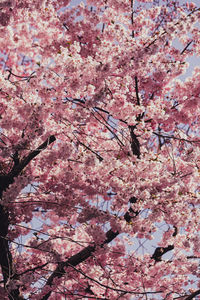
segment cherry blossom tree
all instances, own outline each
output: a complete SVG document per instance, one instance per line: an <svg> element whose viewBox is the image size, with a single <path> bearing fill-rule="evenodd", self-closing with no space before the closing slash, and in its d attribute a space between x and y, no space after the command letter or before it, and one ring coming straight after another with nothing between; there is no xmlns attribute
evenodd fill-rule
<svg viewBox="0 0 200 300"><path fill-rule="evenodd" d="M73 5L70 0L9 0L0 2L0 37L1 41L0 104L0 233L1 299L50 299L192 299L200 294L199 271L200 246L199 225L200 119L200 67L196 67L191 75L186 75L189 68L188 59L200 55L200 9L192 2L144 0L87 0Z"/></svg>

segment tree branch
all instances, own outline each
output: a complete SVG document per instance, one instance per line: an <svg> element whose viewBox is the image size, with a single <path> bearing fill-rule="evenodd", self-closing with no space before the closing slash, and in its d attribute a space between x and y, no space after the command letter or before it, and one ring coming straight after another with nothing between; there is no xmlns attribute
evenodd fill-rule
<svg viewBox="0 0 200 300"><path fill-rule="evenodd" d="M131 145L132 153L135 155L139 158L140 158L140 144L136 135L134 132L134 131L136 127L136 124L135 126L131 125L129 125L130 134L131 138Z"/></svg>
<svg viewBox="0 0 200 300"><path fill-rule="evenodd" d="M0 262L3 278L4 285L5 289L7 289L7 285L12 277L13 275L12 260L12 256L10 251L9 248L8 240L5 238L8 232L9 220L9 214L5 207L4 208L1 204L0 207ZM20 295L19 288L15 288L9 292L9 299L12 300L20 300L22 299Z"/></svg>
<svg viewBox="0 0 200 300"><path fill-rule="evenodd" d="M191 44L193 41L193 40L189 42L181 52L180 54L182 55L187 49Z"/></svg>
<svg viewBox="0 0 200 300"><path fill-rule="evenodd" d="M47 148L47 146L54 142L56 140L55 136L52 135L43 143L36 149L32 151L23 159L16 164L16 162L14 165L11 171L6 175L0 175L0 198L2 197L2 193L8 188L8 186L14 182L14 178L18 176L25 167L29 164L31 160L35 157L42 151Z"/></svg>
<svg viewBox="0 0 200 300"><path fill-rule="evenodd" d="M200 294L200 289L194 292L190 295L185 298L184 300L189 300L194 299L194 297Z"/></svg>
<svg viewBox="0 0 200 300"><path fill-rule="evenodd" d="M162 255L163 255L169 251L170 251L174 249L174 245L169 245L166 247L157 247L154 252L152 256L152 260L153 259L157 262L158 262L162 260Z"/></svg>
<svg viewBox="0 0 200 300"><path fill-rule="evenodd" d="M64 262L59 262L57 267L51 275L47 281L45 286L52 286L54 278L61 278L66 272L66 267L74 266L74 267L81 263L91 256L92 254L96 249L97 245L93 245L95 246L89 246L85 248L76 254L74 255L66 261ZM110 229L106 234L106 240L99 246L102 247L111 242L119 233L120 232L115 232ZM40 300L46 300L50 297L51 293L51 291L50 291Z"/></svg>
<svg viewBox="0 0 200 300"><path fill-rule="evenodd" d="M74 267L81 263L91 256L92 254L96 249L97 245L93 245L93 246L90 245L85 248L64 262L59 262L56 268L47 281L45 286L52 286L54 278L61 278L66 272L65 268L68 267ZM105 245L109 243L119 235L119 231L114 232L111 228L106 234L106 238L104 242L100 245L98 245L102 248ZM136 203L137 199L137 198L133 196L129 200L130 204ZM46 300L50 297L51 293L51 291L50 291L40 300ZM132 216L129 215L130 219L134 218L135 217L140 213L135 211L133 212L136 213ZM132 214L133 210L130 206L129 212ZM127 222L127 212L124 216L124 218Z"/></svg>
<svg viewBox="0 0 200 300"><path fill-rule="evenodd" d="M56 139L54 135L53 135L48 138L47 138L45 142L41 144L38 148L32 151L16 166L14 166L10 173L8 175L12 177L13 178L19 175L22 170L29 164L31 160L37 156L40 152L47 148L47 146L54 142Z"/></svg>
<svg viewBox="0 0 200 300"><path fill-rule="evenodd" d="M4 283L5 289L8 284L10 279L12 280L14 275L13 273L12 260L12 256L9 247L8 241L6 238L8 232L9 220L9 212L4 206L0 204L0 264L2 272ZM31 160L35 157L50 144L54 142L57 139L53 136L51 136L35 150L30 152L25 158L20 161L18 159L13 162L15 162L11 172L6 175L0 175L0 199L4 191L14 182L14 178L18 176L25 167L29 164ZM19 287L12 289L9 293L8 291L8 296L10 300L19 300L24 299L20 295Z"/></svg>
<svg viewBox="0 0 200 300"><path fill-rule="evenodd" d="M118 231L114 232L111 228L106 234L106 238L104 242L100 245L87 246L76 254L71 257L67 260L65 261L59 262L56 268L50 276L47 281L45 285L45 287L49 286L50 288L53 284L53 282L55 278L61 278L66 272L66 268L72 266L70 267L75 267L79 264L83 262L87 259L92 256L93 252L95 252L97 246L101 247L101 248L105 245L109 243L117 237L120 233ZM167 252L174 249L174 245L170 245L167 247L158 247L156 248L152 257L156 262L161 261L161 257ZM139 214L139 211L135 211L131 206L128 211L125 213L124 218L126 222L129 222ZM133 204L137 202L137 198L133 196L129 200L130 204ZM50 296L52 292L53 291L49 291L41 300L47 300ZM177 229L174 225L174 231L173 235L174 237L177 233Z"/></svg>
<svg viewBox="0 0 200 300"><path fill-rule="evenodd" d="M139 91L138 86L138 79L136 75L135 78L135 89L136 93L137 105L140 105Z"/></svg>

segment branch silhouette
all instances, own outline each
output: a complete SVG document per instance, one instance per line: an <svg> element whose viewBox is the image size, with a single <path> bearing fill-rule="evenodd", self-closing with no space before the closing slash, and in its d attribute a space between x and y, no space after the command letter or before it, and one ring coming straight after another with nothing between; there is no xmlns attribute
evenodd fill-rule
<svg viewBox="0 0 200 300"><path fill-rule="evenodd" d="M13 266L12 257L11 253L9 249L9 244L6 238L8 232L9 222L9 212L7 208L0 204L0 264L2 272L4 285L7 290L7 285L9 284L9 280L13 277ZM12 170L6 175L0 175L0 198L2 198L3 192L5 192L9 185L14 182L14 178L18 176L21 172L31 161L35 157L42 151L47 148L48 145L52 143L57 139L52 135L43 143L36 149L30 152L26 157L14 164ZM20 295L19 288L15 288L8 292L10 300L19 300L24 299Z"/></svg>

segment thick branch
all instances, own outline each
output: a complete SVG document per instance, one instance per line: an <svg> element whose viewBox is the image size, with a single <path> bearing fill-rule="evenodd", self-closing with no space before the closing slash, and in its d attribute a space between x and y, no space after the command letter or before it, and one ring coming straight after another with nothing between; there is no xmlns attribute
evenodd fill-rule
<svg viewBox="0 0 200 300"><path fill-rule="evenodd" d="M7 210L1 204L0 207L0 264L2 272L4 284L5 287L13 275L12 260L12 256L10 251L9 248L8 240L5 238L8 232L9 220L9 214ZM16 289L11 290L9 294L9 299L11 300L15 299L16 300L21 300L20 293L18 288L14 288Z"/></svg>
<svg viewBox="0 0 200 300"><path fill-rule="evenodd" d="M131 145L132 153L138 157L136 158L140 158L140 144L136 135L134 132L134 130L136 127L137 126L130 125L129 127L131 138Z"/></svg>
<svg viewBox="0 0 200 300"><path fill-rule="evenodd" d="M66 267L75 266L76 266L84 261L92 255L96 248L96 245L93 246L89 246L85 248L76 254L74 255L66 261L64 262L59 262L57 267L46 282L46 286L52 286L54 278L61 278L66 272ZM120 232L115 232L111 230L109 230L106 234L106 240L99 246L102 247L106 244L110 243L119 233ZM46 300L50 297L51 293L51 291L50 291L40 300Z"/></svg>
<svg viewBox="0 0 200 300"><path fill-rule="evenodd" d="M8 186L14 182L14 178L18 176L25 167L29 164L31 160L37 156L40 152L47 148L48 145L52 143L56 140L55 136L52 135L43 143L36 149L32 151L23 159L16 164L16 162L14 165L11 171L11 172L6 175L0 175L0 198L2 197L2 193L8 188Z"/></svg>
<svg viewBox="0 0 200 300"><path fill-rule="evenodd" d="M0 263L4 280L4 283L5 285L7 281L11 272L10 266L11 264L11 255L9 251L8 241L5 238L8 232L8 228L9 224L8 217L9 215L5 208L1 205L0 206Z"/></svg>
<svg viewBox="0 0 200 300"><path fill-rule="evenodd" d="M194 299L194 297L200 294L200 289L194 292L190 295L185 298L184 300L189 300Z"/></svg>
<svg viewBox="0 0 200 300"><path fill-rule="evenodd" d="M66 272L66 268L72 266L70 267L74 267L83 262L87 259L92 256L93 252L97 249L97 245L94 244L93 246L89 246L85 248L76 254L74 255L66 261L59 262L56 269L54 271L50 276L46 283L46 288L47 286L51 287L55 278L61 278ZM158 247L156 248L152 257L155 261L156 262L161 261L162 255L163 255L169 251L174 249L174 245L170 245L167 247ZM119 231L115 232L111 229L106 233L106 238L104 242L100 245L98 246L102 247L107 244L111 242L115 237L119 235ZM131 206L128 211L125 213L124 218L127 222L129 222L139 214L139 211L135 211ZM137 198L133 196L129 200L130 204L133 204L137 202ZM52 291L50 291L40 300L47 300L50 296ZM177 229L174 225L174 231L173 235L174 237L177 233Z"/></svg>
<svg viewBox="0 0 200 300"><path fill-rule="evenodd" d="M9 220L9 213L5 207L0 204L0 264L2 272L5 287L13 276L12 260L12 256L10 251L8 241L6 238L8 232ZM50 144L55 141L55 137L51 135L48 139L35 150L30 152L21 162L18 159L16 164L16 157L14 157L15 163L10 173L6 175L0 175L0 199L4 191L14 182L14 178L18 176L25 167L29 164L31 160L35 157ZM20 295L19 288L15 288L9 292L8 296L10 300L17 300L24 299Z"/></svg>
<svg viewBox="0 0 200 300"><path fill-rule="evenodd" d="M92 254L96 249L97 244L92 246L89 246L85 248L67 260L68 261L58 263L58 265L47 281L45 286L52 286L53 282L54 279L62 277L66 272L65 268L67 267L74 266L74 267L81 263L91 256ZM106 237L105 241L99 246L102 247L111 242L118 234L119 236L119 231L115 232L111 229L106 233ZM137 198L133 196L128 201L132 204L136 203L137 199ZM50 291L40 300L46 300L50 297L51 293L51 291ZM137 216L139 212L134 211L135 215L134 216L130 216L131 219ZM125 214L124 218L127 222L127 214ZM131 214L133 210L130 206L129 212L131 212Z"/></svg>
<svg viewBox="0 0 200 300"><path fill-rule="evenodd" d="M162 256L166 253L174 249L174 245L169 245L166 247L157 247L154 252L152 256L152 260L153 259L157 262L161 261L162 260ZM172 235L174 237L176 236L178 232L178 229L174 224L173 229L174 227L174 231Z"/></svg>
<svg viewBox="0 0 200 300"><path fill-rule="evenodd" d="M174 245L169 245L166 247L157 247L154 252L152 256L153 259L157 262L161 261L162 259L162 255L163 255L169 251L173 250L174 249Z"/></svg>
<svg viewBox="0 0 200 300"><path fill-rule="evenodd" d="M96 249L96 245L92 246L89 246L85 248L64 262L59 262L57 267L51 275L47 281L45 286L49 286L51 287L55 278L61 278L66 272L66 268L71 266L75 266L74 267L83 262L87 259L92 256L93 253ZM156 248L156 249L152 257L155 261L161 261L161 259L162 255L171 250L175 247L170 245L169 246L164 248L160 247ZM119 232L115 232L110 229L106 234L106 240L99 246L102 247L106 244L110 243L118 234L119 236ZM51 291L50 291L40 300L46 300L50 297L51 293ZM126 213L124 217L126 221Z"/></svg>
<svg viewBox="0 0 200 300"><path fill-rule="evenodd" d="M131 10L132 8L131 17L131 23L133 26L134 22L134 12L133 7L134 5L133 0L131 0ZM132 36L134 39L134 30L132 30Z"/></svg>
<svg viewBox="0 0 200 300"><path fill-rule="evenodd" d="M138 79L136 75L135 78L135 89L136 93L137 105L140 105L139 91L138 86Z"/></svg>
<svg viewBox="0 0 200 300"><path fill-rule="evenodd" d="M40 152L47 148L47 146L54 142L56 139L54 135L52 135L43 143L36 149L32 151L16 166L13 169L8 175L9 175L13 178L19 175L22 170L29 164L31 160L37 156Z"/></svg>
<svg viewBox="0 0 200 300"><path fill-rule="evenodd" d="M130 223L132 219L138 215L139 213L139 211L135 210L131 207L130 207L128 211L125 213L124 218L127 223ZM129 202L132 204L137 202L137 198L133 196L133 198L132 196L129 200Z"/></svg>

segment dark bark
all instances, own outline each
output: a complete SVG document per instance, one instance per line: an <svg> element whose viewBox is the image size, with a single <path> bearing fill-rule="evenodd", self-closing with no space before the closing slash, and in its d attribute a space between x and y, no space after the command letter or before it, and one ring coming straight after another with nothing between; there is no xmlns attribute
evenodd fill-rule
<svg viewBox="0 0 200 300"><path fill-rule="evenodd" d="M124 218L127 223L130 223L132 219L138 215L139 213L139 211L134 210L131 206L128 211L125 213ZM130 203L132 204L137 202L137 198L135 197L131 197L129 200Z"/></svg>
<svg viewBox="0 0 200 300"><path fill-rule="evenodd" d="M157 247L154 252L152 256L153 259L157 262L161 261L162 259L162 255L163 255L169 251L173 250L174 249L174 245L169 245L166 247Z"/></svg>
<svg viewBox="0 0 200 300"><path fill-rule="evenodd" d="M1 204L0 207L0 264L2 272L4 283L5 288L10 279L12 279L13 274L12 261L12 257L11 253L9 249L9 245L8 241L6 237L8 232L9 220L9 214L7 210ZM11 300L21 300L20 293L18 288L11 290L8 297Z"/></svg>
<svg viewBox="0 0 200 300"><path fill-rule="evenodd" d="M166 247L157 247L154 252L152 256L152 260L153 259L157 262L161 261L162 260L162 256L169 251L173 250L174 249L174 245L169 245ZM174 224L173 229L174 227L174 231L172 235L174 237L176 236L178 232L178 229Z"/></svg>
<svg viewBox="0 0 200 300"><path fill-rule="evenodd" d="M138 157L136 158L140 158L140 144L137 137L134 132L134 131L136 127L136 125L134 126L130 125L129 127L131 139L131 145L132 153Z"/></svg>
<svg viewBox="0 0 200 300"><path fill-rule="evenodd" d="M138 86L138 79L136 75L135 78L135 89L136 93L137 105L140 105L139 91Z"/></svg>
<svg viewBox="0 0 200 300"><path fill-rule="evenodd" d="M36 149L30 152L26 157L21 160L19 164L15 165L11 172L8 175L12 178L17 177L21 172L31 161L34 158L42 151L47 148L47 146L54 142L56 140L55 136L52 135L43 143Z"/></svg>
<svg viewBox="0 0 200 300"><path fill-rule="evenodd" d="M9 220L9 214L1 204L0 207L0 263L4 280L5 286L9 278L15 278L12 269L12 258L11 254L9 250L8 240L5 238L8 232ZM51 136L42 144L35 150L30 152L26 157L14 164L12 171L7 175L0 175L0 195L2 198L2 194L14 180L29 163L35 157L50 144L55 141L55 137ZM97 245L94 244L87 247L82 250L65 261L59 262L57 265L57 267L48 279L45 286L51 287L55 278L61 278L66 272L66 267L74 266L74 267L83 262L90 257L91 257L97 248ZM133 154L140 158L140 145L136 135L134 134L134 130L137 126L129 126L132 142L131 140L131 145ZM173 249L174 247L172 244L167 247L160 247L156 248L154 253L151 257L156 261L160 261L163 254ZM103 247L107 244L111 242L115 237L119 235L119 232L114 232L111 228L106 234L106 240L98 247ZM124 216L124 219L129 222L140 213L138 211L134 211L133 207L130 207L128 211ZM19 300L23 299L20 295L19 288L10 291L9 298L11 300ZM137 199L136 197L131 197L129 201L132 204L136 203ZM51 294L50 290L41 300L47 300Z"/></svg>
<svg viewBox="0 0 200 300"><path fill-rule="evenodd" d="M12 256L9 247L7 236L9 224L9 212L6 207L0 204L0 264L2 272L5 287L13 276L12 260ZM14 165L11 171L6 175L0 175L0 199L2 199L3 191L4 193L9 186L14 182L14 178L18 176L25 167L29 164L31 160L35 157L50 144L56 140L54 136L50 136L48 139L35 150L30 152L27 156L20 161L17 152L13 158L14 162ZM19 287L10 291L8 297L11 300L19 300L24 299L20 296Z"/></svg>
<svg viewBox="0 0 200 300"><path fill-rule="evenodd" d="M191 294L192 295L186 296L187 297L183 299L185 300L189 300L193 299L198 295L200 294L200 289L196 291Z"/></svg>
<svg viewBox="0 0 200 300"><path fill-rule="evenodd" d="M130 207L128 211L128 212L125 213L124 218L128 224L129 223L130 223L132 219L138 215L139 213L139 211L136 211L134 210Z"/></svg>
<svg viewBox="0 0 200 300"><path fill-rule="evenodd" d="M8 186L14 182L14 178L13 180L12 176L6 175L0 175L0 198L2 198L2 195L4 191L8 188Z"/></svg>
<svg viewBox="0 0 200 300"><path fill-rule="evenodd" d="M5 285L9 277L12 272L11 270L12 260L11 255L9 249L8 241L9 240L5 239L8 232L9 221L8 220L9 215L5 208L1 205L0 206L0 263L4 280L4 285Z"/></svg>
<svg viewBox="0 0 200 300"><path fill-rule="evenodd" d="M50 276L46 283L46 286L50 286L51 287L55 278L60 278L66 273L65 268L66 270L66 267L74 266L74 267L83 262L90 257L96 249L97 246L95 245L93 246L89 246L85 248L64 262L59 262L57 267L54 271ZM119 233L120 232L115 232L111 230L109 230L106 234L106 240L100 245L98 246L102 247L107 244L111 242ZM50 297L51 293L51 291L50 291L40 300L46 300Z"/></svg>
<svg viewBox="0 0 200 300"><path fill-rule="evenodd" d="M92 245L94 246L89 246L85 248L67 260L58 263L57 267L48 279L45 286L47 286L52 287L54 278L60 278L66 274L66 268L72 266L76 266L88 259L95 251L97 247L96 245ZM170 245L169 246L164 248L160 247L156 248L154 253L152 257L156 262L161 260L162 255L171 250L175 247ZM109 243L113 240L119 235L119 231L115 232L111 229L106 233L106 237L105 241L99 246L102 247ZM40 300L48 300L51 295L52 291L50 291ZM129 201L131 203L135 203L137 199L135 197L131 197ZM136 216L134 216L130 218L134 218ZM126 219L124 215L125 221Z"/></svg>
<svg viewBox="0 0 200 300"><path fill-rule="evenodd" d="M57 267L54 271L50 276L46 283L46 286L52 286L53 282L53 279L62 277L66 272L65 269L67 267L74 266L74 267L83 262L87 259L92 256L92 253L96 250L97 246L93 245L94 246L89 246L85 248L64 262L59 262ZM115 237L119 235L119 231L115 232L111 229L106 233L106 238L104 242L100 245L98 246L102 247L110 242L115 239ZM133 196L129 200L130 204L136 203L137 199L137 198ZM50 297L51 293L51 291L50 291L40 300L46 300ZM140 212L134 212L136 214L130 217L131 219L135 217ZM133 209L130 206L129 212L133 212ZM128 212L124 215L124 218L127 222L126 218L126 215Z"/></svg>

